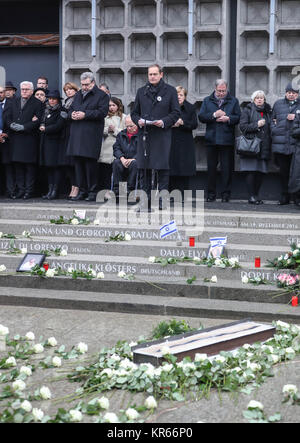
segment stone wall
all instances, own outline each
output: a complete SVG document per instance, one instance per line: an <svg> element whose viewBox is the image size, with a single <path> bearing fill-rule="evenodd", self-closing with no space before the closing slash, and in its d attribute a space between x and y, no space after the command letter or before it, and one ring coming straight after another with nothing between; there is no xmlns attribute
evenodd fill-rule
<svg viewBox="0 0 300 443"><path fill-rule="evenodd" d="M300 63L300 2L296 0L276 0L274 54L269 53L270 33L270 0L193 0L192 27L192 40L189 46L189 0L96 0L95 36L96 40L96 56L92 57L92 1L83 0L63 0L62 5L62 71L62 81L74 81L79 84L80 74L88 69L96 75L97 82L107 82L113 94L121 98L128 113L137 89L145 83L148 65L154 62L161 64L164 68L166 82L175 86L179 84L189 89L188 100L200 108L203 98L212 92L215 78L232 78L232 66L236 66L235 73L236 95L242 104L248 101L253 90L262 89L266 92L270 104L283 95L286 83L293 78L292 69ZM206 170L205 150L203 148L205 126L200 124L195 134L198 170ZM236 6L236 21L232 24L232 8ZM236 42L231 38L236 32ZM234 168L239 169L238 159Z"/></svg>

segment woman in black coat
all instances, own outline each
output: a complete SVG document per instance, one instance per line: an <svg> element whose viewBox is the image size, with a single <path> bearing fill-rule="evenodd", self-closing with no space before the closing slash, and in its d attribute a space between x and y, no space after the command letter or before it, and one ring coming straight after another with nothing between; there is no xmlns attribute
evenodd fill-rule
<svg viewBox="0 0 300 443"><path fill-rule="evenodd" d="M45 109L41 124L39 128L41 132L40 159L40 165L47 167L48 191L47 195L43 195L43 199L47 199L51 200L57 198L60 179L61 177L61 164L60 160L63 140L64 124L65 121L61 115L61 109L62 109L59 91L55 90L48 93L48 102Z"/></svg>
<svg viewBox="0 0 300 443"><path fill-rule="evenodd" d="M180 108L181 116L172 128L172 139L170 157L170 173L169 190L179 189L182 193L182 198L185 190L189 189L189 176L195 175L196 171L196 162L194 140L192 131L197 128L198 124L197 116L194 106L186 100L187 94L187 90L181 86L176 86Z"/></svg>
<svg viewBox="0 0 300 443"><path fill-rule="evenodd" d="M258 198L259 191L261 187L263 177L268 171L268 161L271 155L271 138L270 134L271 116L271 107L266 101L266 97L263 91L255 91L251 97L251 103L246 106L242 111L239 127L243 135L250 139L256 136L261 139L260 150L259 154L255 157L246 157L240 156L240 170L247 172L246 179L249 197L248 202L250 204L263 204L262 200Z"/></svg>

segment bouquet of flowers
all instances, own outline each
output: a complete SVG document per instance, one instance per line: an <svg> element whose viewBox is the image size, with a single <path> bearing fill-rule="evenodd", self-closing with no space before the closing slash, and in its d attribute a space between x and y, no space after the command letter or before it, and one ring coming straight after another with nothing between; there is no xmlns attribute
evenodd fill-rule
<svg viewBox="0 0 300 443"><path fill-rule="evenodd" d="M268 267L273 267L277 269L293 269L298 270L298 268L300 273L300 244L296 245L297 244L292 244L291 247L291 251L290 251L283 255L283 254L273 260L268 260L269 264Z"/></svg>

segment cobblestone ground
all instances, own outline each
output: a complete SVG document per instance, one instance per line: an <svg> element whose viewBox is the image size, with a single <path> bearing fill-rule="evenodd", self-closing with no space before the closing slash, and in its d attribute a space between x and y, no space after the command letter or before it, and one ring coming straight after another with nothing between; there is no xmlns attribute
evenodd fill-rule
<svg viewBox="0 0 300 443"><path fill-rule="evenodd" d="M167 317L100 312L47 309L30 307L1 306L0 313L0 324L7 326L10 331L10 338L16 334L24 335L29 331L33 331L37 342L55 336L59 346L64 345L69 349L80 342L88 344L88 351L80 362L76 361L75 367L90 358L103 347L109 347L115 345L118 340L136 341L140 336L149 337L154 327L161 321L171 319ZM300 405L293 406L282 403L282 387L286 384L295 384L300 391L300 361L298 357L287 363L277 365L275 369L275 376L266 380L259 388L252 390L250 394L240 393L219 393L212 390L208 398L203 398L198 401L179 402L163 400L159 401L158 407L153 414L148 417L147 421L153 423L240 423L247 422L242 415L251 399L262 402L267 416L277 413L281 414L281 422L299 422L300 412ZM36 402L36 406L40 408L48 415L53 416L60 407L68 409L75 405L77 401L69 402L61 398L74 393L79 384L57 379L73 369L74 363L67 363L60 368L35 371L32 377L28 377L28 388L31 392L45 384L50 388L52 395L51 400ZM123 391L112 391L106 394L110 401L110 410L117 413L121 409L125 409L131 404L142 405L146 396L145 394L133 394ZM191 327L209 327L223 324L232 320L185 318ZM84 421L95 421L91 418L84 418ZM3 407L4 402L0 402L0 412ZM50 349L46 351L47 355L54 351Z"/></svg>

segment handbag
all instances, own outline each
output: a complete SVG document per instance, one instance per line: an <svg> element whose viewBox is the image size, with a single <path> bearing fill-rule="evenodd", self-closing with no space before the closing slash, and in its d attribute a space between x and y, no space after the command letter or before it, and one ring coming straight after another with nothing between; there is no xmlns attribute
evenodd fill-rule
<svg viewBox="0 0 300 443"><path fill-rule="evenodd" d="M248 157L256 157L260 152L261 139L255 136L253 139L249 139L244 136L245 135L241 135L236 138L236 153L243 156Z"/></svg>

